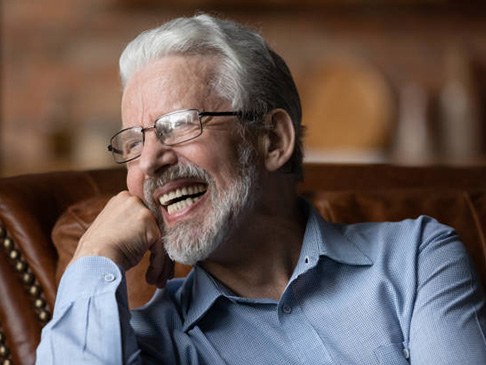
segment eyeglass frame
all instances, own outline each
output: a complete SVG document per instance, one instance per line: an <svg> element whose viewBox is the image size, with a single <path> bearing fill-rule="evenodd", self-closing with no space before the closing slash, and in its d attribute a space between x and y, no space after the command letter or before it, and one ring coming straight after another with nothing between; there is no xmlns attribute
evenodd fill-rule
<svg viewBox="0 0 486 365"><path fill-rule="evenodd" d="M155 130L159 142L166 146L173 146L187 142L197 138L202 135L203 131L203 125L202 118L212 116L236 116L242 119L244 113L240 111L222 111L216 112L200 111L197 109L181 109L164 114L160 116L155 120L153 125L148 127L135 126L123 129L114 134L110 139L110 144L106 147L112 154L116 164L123 164L129 162L138 158L141 156L141 153L135 156L123 161L118 161L115 157L115 153L119 150L113 147L112 141L120 134L129 130L140 129L142 136L142 147L145 142L145 132L149 130ZM193 112L196 111L198 115L199 124L200 128L200 132L196 135L187 139L173 143L164 143L158 134L156 126L158 121L167 116L172 114L184 112Z"/></svg>

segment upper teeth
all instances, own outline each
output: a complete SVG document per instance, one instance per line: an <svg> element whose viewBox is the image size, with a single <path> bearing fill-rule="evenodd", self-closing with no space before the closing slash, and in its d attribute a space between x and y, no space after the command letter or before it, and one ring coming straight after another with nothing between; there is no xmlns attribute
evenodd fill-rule
<svg viewBox="0 0 486 365"><path fill-rule="evenodd" d="M206 189L205 185L201 184L197 184L199 185L194 185L181 188L169 192L161 196L159 199L160 204L164 205L165 206L167 205L173 200L184 196L198 194L196 193L204 192Z"/></svg>

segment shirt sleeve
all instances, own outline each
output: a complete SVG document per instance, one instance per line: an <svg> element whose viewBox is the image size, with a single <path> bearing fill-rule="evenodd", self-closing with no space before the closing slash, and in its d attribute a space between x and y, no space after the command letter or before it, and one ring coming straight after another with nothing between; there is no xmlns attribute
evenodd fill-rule
<svg viewBox="0 0 486 365"><path fill-rule="evenodd" d="M130 317L128 306L124 273L117 265L107 258L95 256L81 258L69 266L61 280L58 291L52 320L43 328L40 344L37 349L36 364L48 365L81 364L99 365L141 364L136 339L129 324Z"/></svg>
<svg viewBox="0 0 486 365"><path fill-rule="evenodd" d="M415 305L410 330L410 359L412 365L445 364L457 364L480 365L486 364L486 314L484 294L466 251L453 229L439 224L433 221L424 228L424 240L419 251L417 266L417 288Z"/></svg>

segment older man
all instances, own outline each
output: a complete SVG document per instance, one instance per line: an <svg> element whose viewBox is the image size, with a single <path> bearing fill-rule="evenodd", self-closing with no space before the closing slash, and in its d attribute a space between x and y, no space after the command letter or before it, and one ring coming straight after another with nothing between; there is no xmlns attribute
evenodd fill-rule
<svg viewBox="0 0 486 365"><path fill-rule="evenodd" d="M112 138L109 148L117 162L127 164L127 190L113 198L81 239L73 259L60 284L53 320L45 327L38 354L38 364L397 364L486 364L484 299L466 254L453 230L426 217L395 223L336 225L325 222L309 204L298 198L295 187L302 174L301 113L298 93L284 61L268 47L259 35L231 21L200 15L190 18L177 19L142 34L129 44L120 60L123 89L122 107L123 129ZM138 263L147 250L153 254L146 280L162 288L145 307L128 312L124 272ZM174 260L195 266L187 278L168 281Z"/></svg>

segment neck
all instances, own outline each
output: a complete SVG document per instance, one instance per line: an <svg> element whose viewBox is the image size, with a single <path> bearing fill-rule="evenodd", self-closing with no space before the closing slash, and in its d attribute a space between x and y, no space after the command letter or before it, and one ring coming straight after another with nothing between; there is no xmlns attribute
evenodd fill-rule
<svg viewBox="0 0 486 365"><path fill-rule="evenodd" d="M275 199L265 199L267 203L256 206L242 221L226 240L211 257L200 263L203 268L236 294L245 297L279 299L286 287L298 260L305 230L306 218L299 206L294 190L287 193L272 194Z"/></svg>

